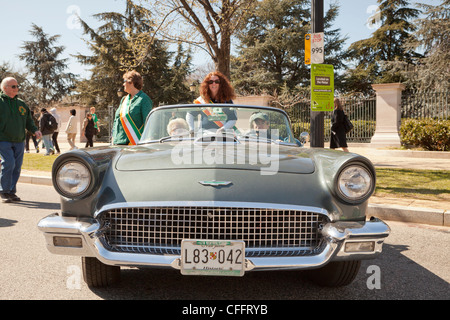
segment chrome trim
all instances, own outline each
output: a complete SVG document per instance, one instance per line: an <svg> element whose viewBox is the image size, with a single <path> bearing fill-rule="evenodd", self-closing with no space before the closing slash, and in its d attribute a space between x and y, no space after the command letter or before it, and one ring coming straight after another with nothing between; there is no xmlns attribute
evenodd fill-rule
<svg viewBox="0 0 450 320"><path fill-rule="evenodd" d="M215 187L224 186L228 186L233 183L231 182L233 181L219 181L214 180L210 181L198 181L201 185L206 186L211 186Z"/></svg>
<svg viewBox="0 0 450 320"><path fill-rule="evenodd" d="M390 234L390 228L382 221L378 219L372 219L365 222L345 222L341 221L327 223L321 232L326 240L326 246L320 254L311 256L256 257L250 257L246 259L246 271L257 270L302 269L307 269L321 267L331 261L342 260L369 259L380 254L384 240ZM127 266L141 266L180 269L179 255L162 255L112 252L107 250L103 245L101 239L95 236L101 227L95 219L89 219L81 220L74 218L51 215L41 220L38 225L39 229L44 233L49 251L56 254L67 254L83 256L93 256L108 265ZM54 235L82 236L83 242L83 248L60 247L55 249L52 239ZM359 241L375 241L376 247L375 252L353 253L344 252L345 242Z"/></svg>
<svg viewBox="0 0 450 320"><path fill-rule="evenodd" d="M180 206L189 207L187 206L196 207L226 207L245 208L284 210L291 210L306 211L324 215L328 217L332 221L331 217L327 210L317 207L294 205L268 203L254 202L241 202L219 201L153 201L151 202L120 202L103 206L94 212L94 218L96 219L101 212L114 209L125 208L154 207L173 207Z"/></svg>

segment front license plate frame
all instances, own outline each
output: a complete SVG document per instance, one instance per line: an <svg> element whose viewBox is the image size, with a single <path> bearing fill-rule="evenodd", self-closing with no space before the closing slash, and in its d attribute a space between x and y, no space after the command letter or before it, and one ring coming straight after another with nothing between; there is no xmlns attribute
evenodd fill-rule
<svg viewBox="0 0 450 320"><path fill-rule="evenodd" d="M182 240L181 247L181 274L186 275L226 276L243 276L245 272L245 242L233 240Z"/></svg>

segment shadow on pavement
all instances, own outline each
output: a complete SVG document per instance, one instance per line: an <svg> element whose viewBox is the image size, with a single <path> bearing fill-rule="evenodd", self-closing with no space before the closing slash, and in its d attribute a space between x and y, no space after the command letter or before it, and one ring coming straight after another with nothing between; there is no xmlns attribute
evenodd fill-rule
<svg viewBox="0 0 450 320"><path fill-rule="evenodd" d="M296 271L248 272L243 278L183 276L176 270L143 269L127 268L122 269L122 279L121 283L107 289L90 289L103 299L110 299L195 300L249 300L253 299L264 300L306 300L329 299L338 300L342 299L351 300L355 299L364 300L389 299L389 300L420 299L450 300L450 286L448 282L407 257L402 253L408 250L408 246L391 245L385 244L383 253L379 259L363 261L359 274L350 286L338 288L330 288L320 287L305 279L302 272ZM368 284L371 280L373 265L379 267L381 277L380 282L380 289L370 289Z"/></svg>

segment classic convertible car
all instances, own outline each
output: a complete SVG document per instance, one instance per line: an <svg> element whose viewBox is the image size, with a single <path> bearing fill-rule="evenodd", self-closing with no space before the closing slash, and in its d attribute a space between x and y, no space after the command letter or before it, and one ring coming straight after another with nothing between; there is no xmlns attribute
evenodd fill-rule
<svg viewBox="0 0 450 320"><path fill-rule="evenodd" d="M249 271L302 270L316 283L329 286L341 286L350 284L357 274L362 260L376 257L381 253L384 240L389 234L390 228L379 219L366 217L368 201L375 188L375 170L370 161L360 155L319 148L306 148L293 136L288 117L284 111L274 108L224 104L164 106L154 109L149 115L138 146L112 146L70 151L59 156L54 162L52 176L54 187L61 196L61 211L40 220L38 227L44 234L49 251L56 254L81 256L84 278L87 284L94 287L106 286L120 280L120 266L169 268L178 269L184 275L242 276Z"/></svg>

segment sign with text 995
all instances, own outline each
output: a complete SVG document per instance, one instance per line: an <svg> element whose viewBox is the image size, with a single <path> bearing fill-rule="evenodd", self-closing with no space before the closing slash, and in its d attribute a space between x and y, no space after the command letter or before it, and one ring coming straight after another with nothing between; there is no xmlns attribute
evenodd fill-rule
<svg viewBox="0 0 450 320"><path fill-rule="evenodd" d="M243 276L245 264L245 243L241 241L213 240L183 240L181 246L181 273L184 275L201 275L224 276Z"/></svg>

